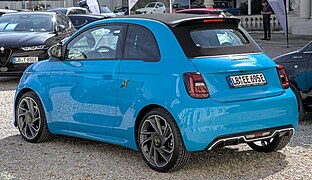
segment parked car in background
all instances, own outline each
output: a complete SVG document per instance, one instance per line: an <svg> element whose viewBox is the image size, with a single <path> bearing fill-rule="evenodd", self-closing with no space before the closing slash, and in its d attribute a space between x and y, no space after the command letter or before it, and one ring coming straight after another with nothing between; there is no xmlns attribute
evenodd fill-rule
<svg viewBox="0 0 312 180"><path fill-rule="evenodd" d="M290 81L290 86L293 91L296 95L298 103L300 119L303 119L306 111L311 111L312 103L312 41L307 44L307 45L300 49L296 51L285 54L275 58L274 59L275 62L284 66Z"/></svg>
<svg viewBox="0 0 312 180"><path fill-rule="evenodd" d="M2 16L4 14L14 13L18 11L14 10L4 9L0 9L0 16Z"/></svg>
<svg viewBox="0 0 312 180"><path fill-rule="evenodd" d="M65 38L71 35L75 30L70 20L62 13L48 12L19 12L17 13L7 14L0 17L0 76L21 75L26 68L31 64L48 58L47 50L51 46L61 42Z"/></svg>
<svg viewBox="0 0 312 180"><path fill-rule="evenodd" d="M162 13L166 13L166 9L165 5L161 2L153 2L149 3L143 8L138 9L134 12L137 14L151 14Z"/></svg>
<svg viewBox="0 0 312 180"><path fill-rule="evenodd" d="M277 66L269 57L265 55L251 37L239 25L239 19L197 15L164 13L160 14L129 16L125 18L111 18L94 22L82 28L62 45L56 45L50 48L51 59L37 63L28 68L21 79L16 93L14 106L15 124L26 141L34 143L45 141L52 138L52 134L61 134L102 141L129 147L140 152L147 165L156 171L165 172L177 170L186 164L192 152L207 150L240 143L245 143L258 152L273 152L284 148L289 142L297 127L298 119L296 97L289 87L287 76L282 66Z"/></svg>
<svg viewBox="0 0 312 180"><path fill-rule="evenodd" d="M108 6L104 5L101 5L100 8L101 15L105 16L106 17L116 17L116 14L110 10Z"/></svg>
<svg viewBox="0 0 312 180"><path fill-rule="evenodd" d="M118 16L122 16L129 15L129 8L124 6L117 6L116 8L115 6L114 13Z"/></svg>
<svg viewBox="0 0 312 180"><path fill-rule="evenodd" d="M176 13L174 12L178 11L186 9L180 4L172 4L173 13Z"/></svg>
<svg viewBox="0 0 312 180"><path fill-rule="evenodd" d="M86 14L72 14L74 15L69 15L68 18L70 19L74 26L77 30L90 23L95 21L107 18L109 18L102 15Z"/></svg>
<svg viewBox="0 0 312 180"><path fill-rule="evenodd" d="M219 8L224 10L230 13L235 16L239 15L240 13L240 12L239 8L233 8L229 2L227 1L214 1L214 8Z"/></svg>
<svg viewBox="0 0 312 180"><path fill-rule="evenodd" d="M76 7L70 7L66 8L58 8L46 10L49 12L59 12L65 14L67 16L73 14L89 14L89 12L86 8Z"/></svg>
<svg viewBox="0 0 312 180"><path fill-rule="evenodd" d="M229 13L225 10L217 8L194 8L192 9L186 9L178 11L176 11L176 13L193 14L200 14L205 15L203 14L210 15L221 15L219 14L223 13L228 16L232 16L233 15Z"/></svg>

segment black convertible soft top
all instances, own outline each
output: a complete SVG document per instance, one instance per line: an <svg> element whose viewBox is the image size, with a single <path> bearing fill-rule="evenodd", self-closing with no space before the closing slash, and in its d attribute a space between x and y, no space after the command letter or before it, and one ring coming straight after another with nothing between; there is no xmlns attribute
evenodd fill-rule
<svg viewBox="0 0 312 180"><path fill-rule="evenodd" d="M149 19L159 21L171 27L176 27L180 25L183 25L188 23L201 22L206 19L221 19L225 21L223 22L233 23L237 25L239 24L240 20L240 19L233 17L221 17L213 15L200 15L190 14L166 13L160 13L158 14L147 14L135 15L127 16L127 18L136 18Z"/></svg>
<svg viewBox="0 0 312 180"><path fill-rule="evenodd" d="M127 18L136 18L156 20L165 24L170 28L175 35L187 57L215 56L222 55L236 54L251 53L260 53L261 51L257 45L254 41L243 28L239 26L240 19L233 17L221 17L213 15L205 15L183 14L176 14L162 13L160 14L148 14L128 16ZM200 47L196 45L190 35L192 31L209 30L221 30L223 29L234 30L240 33L247 42L248 43L237 46L228 46L204 47ZM211 40L202 38L203 39L209 41Z"/></svg>

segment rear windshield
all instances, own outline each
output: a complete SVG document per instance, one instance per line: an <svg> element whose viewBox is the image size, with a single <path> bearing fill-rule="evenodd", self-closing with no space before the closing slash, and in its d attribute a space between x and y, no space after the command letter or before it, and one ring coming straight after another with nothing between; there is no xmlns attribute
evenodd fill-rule
<svg viewBox="0 0 312 180"><path fill-rule="evenodd" d="M221 55L237 54L248 53L257 53L262 51L259 48L247 33L243 29L239 27L235 24L225 23L209 23L205 24L200 24L180 26L173 28L173 30L177 38L185 53L189 57L212 56Z"/></svg>
<svg viewBox="0 0 312 180"><path fill-rule="evenodd" d="M237 30L231 29L218 29L216 30L198 30L192 31L191 30L190 35L194 44L198 47L203 48L211 48L227 46L241 46L245 44L248 44L248 40Z"/></svg>

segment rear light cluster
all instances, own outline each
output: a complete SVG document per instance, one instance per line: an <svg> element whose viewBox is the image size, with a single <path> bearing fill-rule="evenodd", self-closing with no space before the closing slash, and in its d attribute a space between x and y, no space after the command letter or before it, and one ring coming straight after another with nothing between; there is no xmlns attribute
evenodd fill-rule
<svg viewBox="0 0 312 180"><path fill-rule="evenodd" d="M277 65L276 67L278 72L282 87L285 89L289 88L290 87L290 83L285 70L283 66L281 65Z"/></svg>
<svg viewBox="0 0 312 180"><path fill-rule="evenodd" d="M188 93L191 97L200 99L207 98L210 96L205 82L204 79L200 73L196 72L191 72L189 73L184 73L183 76L186 89Z"/></svg>

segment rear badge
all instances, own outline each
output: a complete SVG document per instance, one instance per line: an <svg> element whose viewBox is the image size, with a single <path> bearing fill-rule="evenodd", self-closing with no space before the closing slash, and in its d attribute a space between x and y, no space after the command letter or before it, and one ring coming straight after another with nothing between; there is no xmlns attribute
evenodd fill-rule
<svg viewBox="0 0 312 180"><path fill-rule="evenodd" d="M254 61L257 59L247 56L230 56L231 61Z"/></svg>

